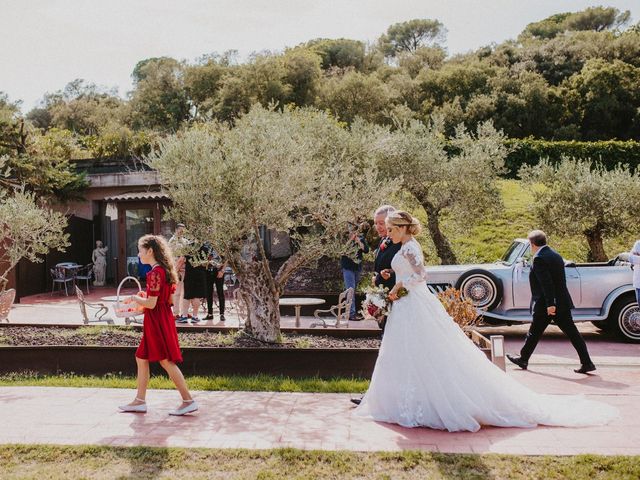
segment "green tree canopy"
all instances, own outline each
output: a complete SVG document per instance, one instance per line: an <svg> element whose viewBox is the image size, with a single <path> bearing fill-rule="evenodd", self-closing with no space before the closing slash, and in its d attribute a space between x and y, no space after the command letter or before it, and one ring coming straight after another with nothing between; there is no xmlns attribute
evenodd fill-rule
<svg viewBox="0 0 640 480"><path fill-rule="evenodd" d="M523 39L530 38L550 39L568 31L585 31L589 30L598 32L606 30L610 30L617 29L627 24L630 19L630 11L621 12L617 9L613 7L600 7L591 7L579 12L568 12L553 15L543 20L529 24L519 37Z"/></svg>
<svg viewBox="0 0 640 480"><path fill-rule="evenodd" d="M137 64L132 74L135 82L135 87L131 97L131 106L134 126L142 128L153 128L166 131L176 131L189 116L190 112L190 105L184 83L184 65L176 60L165 57L143 60Z"/></svg>
<svg viewBox="0 0 640 480"><path fill-rule="evenodd" d="M386 33L379 40L380 47L386 56L394 57L401 52L415 52L418 48L428 46L436 46L443 42L446 35L446 30L440 21L431 19L414 19L409 21L397 23L389 27Z"/></svg>
<svg viewBox="0 0 640 480"><path fill-rule="evenodd" d="M584 237L589 247L588 261L600 262L608 260L603 243L604 237L615 236L625 232L637 232L636 207L640 201L640 174L631 172L627 167L621 166L608 171L601 165L588 160L578 160L565 158L557 165L544 161L535 166L524 166L520 171L520 176L533 193L534 198L533 207L540 225L550 233L556 233L562 235L579 235Z"/></svg>
<svg viewBox="0 0 640 480"><path fill-rule="evenodd" d="M312 264L323 255L337 256L349 249L345 236L348 223L369 215L390 189L381 182L376 164L376 128L362 124L348 130L328 115L314 110L300 109L269 110L256 105L232 127L227 123L211 122L165 139L160 152L149 157L150 166L157 169L174 202L173 216L185 222L193 239L211 242L214 247L233 267L240 280L241 298L246 304L248 317L247 330L264 341L279 341L280 323L278 301L291 274L300 267ZM289 233L295 246L294 253L275 274L270 270L260 236L262 226Z"/></svg>

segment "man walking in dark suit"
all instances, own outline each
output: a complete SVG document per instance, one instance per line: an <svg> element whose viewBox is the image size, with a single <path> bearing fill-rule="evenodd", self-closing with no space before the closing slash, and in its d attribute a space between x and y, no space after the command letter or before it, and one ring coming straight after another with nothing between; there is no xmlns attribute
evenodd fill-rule
<svg viewBox="0 0 640 480"><path fill-rule="evenodd" d="M597 370L591 360L584 340L573 322L571 311L574 306L566 282L564 261L562 257L547 245L547 238L545 233L539 230L533 230L528 236L533 256L529 279L532 296L532 305L533 319L523 347L519 357L507 355L508 359L523 369L527 369L529 359L547 326L553 321L569 339L579 355L581 367L573 371L577 373L586 373Z"/></svg>

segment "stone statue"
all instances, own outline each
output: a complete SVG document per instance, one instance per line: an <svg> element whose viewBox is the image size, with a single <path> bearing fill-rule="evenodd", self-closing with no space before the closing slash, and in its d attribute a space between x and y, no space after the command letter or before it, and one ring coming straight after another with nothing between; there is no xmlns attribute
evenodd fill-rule
<svg viewBox="0 0 640 480"><path fill-rule="evenodd" d="M96 247L93 251L92 255L93 267L93 271L95 279L93 283L95 287L96 286L104 286L105 284L106 269L107 263L106 257L107 255L108 247L102 245L104 244L99 239L96 243Z"/></svg>

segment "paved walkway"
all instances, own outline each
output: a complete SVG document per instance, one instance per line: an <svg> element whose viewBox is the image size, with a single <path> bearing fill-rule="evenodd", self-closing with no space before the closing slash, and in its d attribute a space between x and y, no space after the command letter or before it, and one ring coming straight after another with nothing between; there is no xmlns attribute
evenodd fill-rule
<svg viewBox="0 0 640 480"><path fill-rule="evenodd" d="M640 455L640 417L637 413L640 402L640 369L601 368L594 376L575 375L569 367L534 366L527 372L511 368L508 373L536 391L557 394L581 394L614 405L620 409L621 417L610 425L590 428L539 427L532 429L504 428L484 428L476 433L449 433L422 428L410 429L355 417L347 394L323 394L252 392L194 392L202 409L192 416L177 418L166 415L178 402L177 392L168 390L153 390L148 393L149 411L146 415L118 413L116 406L131 400L134 392L130 390L88 388L0 387L0 443L29 443L163 446L255 449L289 447L308 449L367 451L417 449L446 452L573 455L582 453Z"/></svg>
<svg viewBox="0 0 640 480"><path fill-rule="evenodd" d="M66 296L58 291L53 294L47 293L33 295L21 298L20 303L12 306L9 316L9 324L31 324L35 325L48 324L70 324L79 325L83 323L77 299L75 295ZM124 318L115 317L113 310L114 302L103 301L101 297L115 296L117 290L113 287L92 287L90 294L85 294L86 301L92 303L103 303L110 308L109 313L103 318L112 320L115 325L125 325ZM209 327L215 326L238 327L240 322L232 301L228 302L228 306L225 313L226 322L220 322L217 308L214 304L214 319L209 321L201 321L196 325ZM377 329L377 323L373 320L349 322L349 329ZM293 314L293 307L288 307L290 314L281 316L281 328L295 328L295 318ZM312 316L300 316L300 328L308 328L316 319ZM130 295L136 293L137 289L121 289L121 295ZM200 318L203 319L206 314L206 310L200 310ZM319 308L330 308L329 304L319 306ZM92 325L107 324L103 323L92 323ZM88 314L92 315L94 311L90 310Z"/></svg>

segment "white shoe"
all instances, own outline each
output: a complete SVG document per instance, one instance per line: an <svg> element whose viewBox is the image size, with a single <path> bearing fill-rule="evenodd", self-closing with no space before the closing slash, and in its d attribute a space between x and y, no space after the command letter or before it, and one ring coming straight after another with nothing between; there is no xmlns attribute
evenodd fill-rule
<svg viewBox="0 0 640 480"><path fill-rule="evenodd" d="M134 405L127 405L119 406L118 408L123 412L145 413L147 412L147 407L146 403L140 403L142 404ZM138 398L134 399L140 401L144 402L144 400Z"/></svg>
<svg viewBox="0 0 640 480"><path fill-rule="evenodd" d="M198 410L198 404L194 401L196 400L192 400L190 401L186 401L186 403L188 403L185 407L171 411L170 410L169 415L178 416L182 416L186 414L194 412Z"/></svg>

